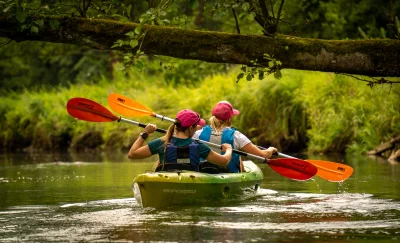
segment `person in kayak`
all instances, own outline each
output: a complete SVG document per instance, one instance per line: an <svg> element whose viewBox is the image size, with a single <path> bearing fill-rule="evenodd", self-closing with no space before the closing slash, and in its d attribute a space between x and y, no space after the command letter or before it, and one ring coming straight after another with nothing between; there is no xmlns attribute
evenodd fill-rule
<svg viewBox="0 0 400 243"><path fill-rule="evenodd" d="M263 157L269 159L273 154L277 152L277 148L271 147L265 150L261 150L256 146L243 134L230 125L232 125L232 117L241 113L238 110L233 108L229 102L225 101L220 101L212 108L212 116L209 120L209 125L205 126L201 129L195 132L193 138L205 141L219 144L226 143L230 144L234 149L241 150L247 153ZM234 153L228 167L229 171L233 173L244 172L243 164L239 155Z"/></svg>
<svg viewBox="0 0 400 243"><path fill-rule="evenodd" d="M232 156L232 146L229 144L222 144L221 149L224 153L223 155L212 150L205 144L197 142L192 139L198 125L203 126L205 125L205 121L201 118L199 114L189 109L186 109L179 112L176 116L175 122L169 127L165 136L152 140L146 145L142 146L143 143L149 135L153 133L157 128L155 124L148 124L140 135L131 147L128 153L128 158L133 159L142 159L147 158L155 154L159 154L159 160L155 166L162 165L161 171L165 164L174 164L181 163L189 165L192 170L199 171L200 162L200 158L205 158L207 161L217 165L227 166Z"/></svg>

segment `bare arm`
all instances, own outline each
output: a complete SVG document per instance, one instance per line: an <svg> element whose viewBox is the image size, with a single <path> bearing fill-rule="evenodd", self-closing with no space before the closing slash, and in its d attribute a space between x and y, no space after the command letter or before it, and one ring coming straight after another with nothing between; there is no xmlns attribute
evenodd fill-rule
<svg viewBox="0 0 400 243"><path fill-rule="evenodd" d="M248 143L250 144L245 145L241 150L250 154L252 154L263 157L268 159L272 157L273 154L277 152L277 149L273 147L269 147L268 149L264 150L259 149L259 148L252 143Z"/></svg>
<svg viewBox="0 0 400 243"><path fill-rule="evenodd" d="M148 145L142 146L144 141L144 140L139 134L139 136L132 146L131 147L128 153L128 158L133 159L142 159L150 157L152 155ZM153 133L156 129L156 125L152 124L149 124L145 127L144 132L148 134L149 134Z"/></svg>
<svg viewBox="0 0 400 243"><path fill-rule="evenodd" d="M132 146L128 154L128 158L133 159L142 159L150 157L152 155L148 146L149 145L147 145L140 147L142 144L144 140L139 136L139 137Z"/></svg>
<svg viewBox="0 0 400 243"><path fill-rule="evenodd" d="M222 155L211 150L209 154L206 159L207 161L218 165L227 166L229 163L231 159L232 155L232 149L231 145L227 144L222 144L222 151L224 151L226 153Z"/></svg>

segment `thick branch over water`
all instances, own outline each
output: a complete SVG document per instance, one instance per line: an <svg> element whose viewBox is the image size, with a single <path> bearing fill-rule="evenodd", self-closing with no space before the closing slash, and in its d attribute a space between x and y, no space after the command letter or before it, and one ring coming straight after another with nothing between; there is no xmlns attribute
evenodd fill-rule
<svg viewBox="0 0 400 243"><path fill-rule="evenodd" d="M265 52L281 61L284 68L329 72L334 72L372 76L400 76L400 40L377 39L373 40L328 40L297 38L286 36L279 36L275 38L258 35L243 35L219 32L201 31L159 26L145 26L142 31L146 33L141 49L147 54L152 54L168 56L184 59L195 59L210 62L241 64L251 65L251 60L258 60L258 63L262 63ZM46 18L44 27L40 29L38 35L28 31L18 32L18 25L16 21L0 17L0 35L18 41L32 40L75 44L103 50L110 49L116 40L126 38L124 34L135 29L138 25L134 23L123 23L118 21L78 18ZM56 30L52 29L49 23L50 19L55 19L60 22L60 27ZM127 45L119 49L126 52L137 52Z"/></svg>

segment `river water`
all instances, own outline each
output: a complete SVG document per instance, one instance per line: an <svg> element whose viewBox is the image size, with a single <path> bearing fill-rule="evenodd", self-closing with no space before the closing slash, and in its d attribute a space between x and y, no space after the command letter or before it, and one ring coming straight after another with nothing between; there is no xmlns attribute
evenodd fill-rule
<svg viewBox="0 0 400 243"><path fill-rule="evenodd" d="M151 208L141 208L134 198L131 188L133 179L136 175L151 169L153 164L151 161L132 162L127 160L124 154L112 153L99 154L88 153L74 154L66 153L0 154L0 242L73 242L77 241L114 242L292 242L400 242L400 164L390 163L383 159L360 156L309 156L309 159L320 159L348 164L354 168L354 174L347 180L341 183L330 182L318 177L304 182L290 180L276 173L267 164L258 164L264 174L264 180L258 197L244 201L221 205L197 205L159 210Z"/></svg>

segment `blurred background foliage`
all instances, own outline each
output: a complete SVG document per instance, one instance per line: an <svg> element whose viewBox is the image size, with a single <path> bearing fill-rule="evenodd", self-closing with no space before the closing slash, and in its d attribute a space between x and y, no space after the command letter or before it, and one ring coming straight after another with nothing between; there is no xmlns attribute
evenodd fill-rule
<svg viewBox="0 0 400 243"><path fill-rule="evenodd" d="M116 51L100 51L73 45L39 42L12 42L0 37L0 120L0 142L2 150L43 149L128 149L141 129L124 124L112 123L93 123L78 121L68 115L65 107L68 100L74 97L86 97L107 106L107 95L112 92L123 94L149 107L157 113L172 117L181 109L188 108L196 110L205 118L209 118L212 105L221 100L229 100L242 114L234 119L234 126L241 130L260 146L275 146L284 151L341 152L364 152L400 133L400 88L396 86L376 86L372 89L359 80L350 77L328 73L282 70L283 76L279 81L269 76L261 80L235 82L241 67L229 64L218 64L156 56L140 57L143 67L123 70L123 54ZM76 0L64 1L48 0L39 1L8 0L0 2L4 14L12 13L22 21L27 12L37 12L48 14L91 17L140 22L145 18L156 17L148 23L203 30L212 30L236 33L237 29L232 9L237 17L241 34L262 34L262 27L256 23L245 1L212 1L192 0L170 1L122 1L117 0L89 1L94 3L83 13L83 1ZM395 21L400 12L400 2L363 0L354 1L336 0L331 1L298 0L285 2L277 33L304 37L328 39L396 38ZM170 124L149 117L131 118L143 122L153 122L166 129ZM28 22L26 28L36 25ZM278 6L280 1L273 1Z"/></svg>

